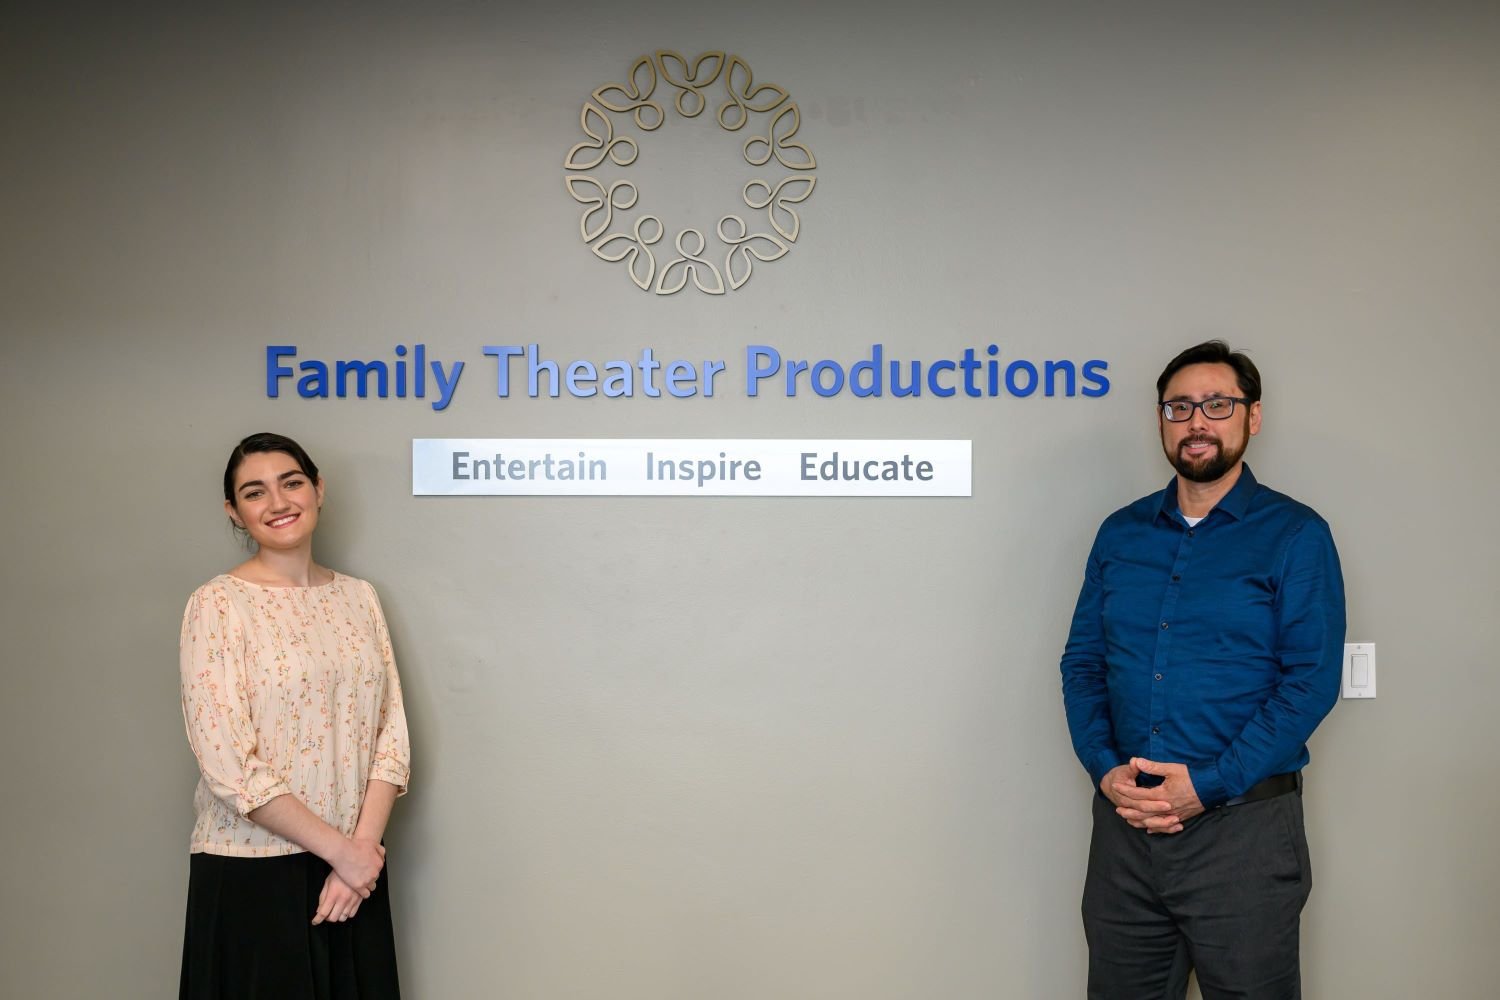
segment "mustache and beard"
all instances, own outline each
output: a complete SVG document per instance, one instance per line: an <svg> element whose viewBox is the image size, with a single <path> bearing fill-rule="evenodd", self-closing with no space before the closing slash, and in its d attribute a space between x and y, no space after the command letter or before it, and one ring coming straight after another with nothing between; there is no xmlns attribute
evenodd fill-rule
<svg viewBox="0 0 1500 1000"><path fill-rule="evenodd" d="M1206 433L1192 434L1179 442L1175 451L1169 451L1164 443L1164 451L1170 463L1183 479L1198 483L1215 482L1231 470L1244 454L1248 437L1235 449L1227 449L1217 436ZM1214 446L1214 450L1201 457L1188 457L1185 448L1194 443L1207 443Z"/></svg>

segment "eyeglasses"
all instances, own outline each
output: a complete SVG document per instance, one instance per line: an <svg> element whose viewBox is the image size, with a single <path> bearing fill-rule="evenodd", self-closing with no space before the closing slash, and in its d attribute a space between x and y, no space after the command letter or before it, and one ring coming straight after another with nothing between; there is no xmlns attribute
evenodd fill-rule
<svg viewBox="0 0 1500 1000"><path fill-rule="evenodd" d="M1164 401L1159 404L1163 418L1170 422L1184 422L1190 420L1195 409L1200 409L1205 417L1210 420L1221 420L1229 418L1234 412L1236 402L1249 405L1254 401L1240 397L1212 397L1203 401L1178 400Z"/></svg>

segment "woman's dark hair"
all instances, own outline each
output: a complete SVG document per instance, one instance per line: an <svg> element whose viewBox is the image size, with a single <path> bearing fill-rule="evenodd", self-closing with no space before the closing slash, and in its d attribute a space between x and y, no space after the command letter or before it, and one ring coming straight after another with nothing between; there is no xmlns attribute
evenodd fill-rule
<svg viewBox="0 0 1500 1000"><path fill-rule="evenodd" d="M1225 341L1214 339L1191 347L1183 351L1170 361L1157 381L1158 403L1162 402L1165 390L1172 377L1181 369L1190 365L1206 363L1222 363L1232 368L1244 397L1254 401L1260 401L1262 392L1261 379L1257 367L1244 353L1233 351Z"/></svg>
<svg viewBox="0 0 1500 1000"><path fill-rule="evenodd" d="M281 452L294 459L303 473L315 484L319 478L318 468L303 448L295 441L282 435L266 432L249 435L238 443L232 451L225 469L223 484L225 501L235 505L234 476L247 455L258 453Z"/></svg>

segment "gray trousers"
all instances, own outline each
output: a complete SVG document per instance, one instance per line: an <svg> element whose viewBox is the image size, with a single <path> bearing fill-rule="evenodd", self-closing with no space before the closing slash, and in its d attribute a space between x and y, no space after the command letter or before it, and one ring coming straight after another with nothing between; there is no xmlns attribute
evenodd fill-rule
<svg viewBox="0 0 1500 1000"><path fill-rule="evenodd" d="M1094 795L1092 838L1082 908L1085 931L1090 951L1088 1000L1180 1000L1185 994L1189 972L1195 969L1204 1000L1296 1000L1300 998L1299 929L1301 912L1312 888L1300 792L1210 811L1188 821L1177 835L1151 835L1129 826L1102 795Z"/></svg>

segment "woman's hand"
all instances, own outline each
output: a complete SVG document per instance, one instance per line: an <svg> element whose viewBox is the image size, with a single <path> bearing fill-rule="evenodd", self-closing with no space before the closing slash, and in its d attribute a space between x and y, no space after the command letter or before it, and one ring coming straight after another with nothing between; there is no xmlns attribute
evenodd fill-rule
<svg viewBox="0 0 1500 1000"><path fill-rule="evenodd" d="M368 898L383 867L386 850L379 842L360 838L346 840L336 857L328 859L336 874L346 887L359 894L360 899Z"/></svg>
<svg viewBox="0 0 1500 1000"><path fill-rule="evenodd" d="M330 872L320 894L318 908L312 920L312 925L316 926L326 920L330 922L342 922L352 918L356 914L362 900L368 893L363 896L347 884L334 872Z"/></svg>

